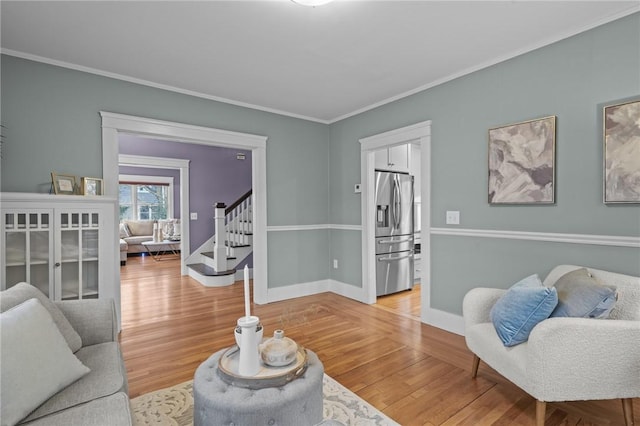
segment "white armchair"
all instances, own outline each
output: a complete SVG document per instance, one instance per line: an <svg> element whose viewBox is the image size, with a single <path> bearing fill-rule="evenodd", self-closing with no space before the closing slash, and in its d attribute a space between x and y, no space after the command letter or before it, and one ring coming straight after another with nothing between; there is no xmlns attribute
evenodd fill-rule
<svg viewBox="0 0 640 426"><path fill-rule="evenodd" d="M617 287L618 300L608 319L600 320L585 318L551 318L544 320L534 327L527 342L511 347L505 347L496 332L490 318L491 307L507 291L502 289L475 288L467 293L463 302L463 314L465 322L465 337L468 348L475 354L471 377L476 377L480 359L536 399L536 425L544 426L546 402L611 399L621 398L626 425L633 425L632 398L640 397L640 278L587 268L594 278ZM544 285L551 287L565 273L581 268L577 266L562 265L553 269L544 281Z"/></svg>

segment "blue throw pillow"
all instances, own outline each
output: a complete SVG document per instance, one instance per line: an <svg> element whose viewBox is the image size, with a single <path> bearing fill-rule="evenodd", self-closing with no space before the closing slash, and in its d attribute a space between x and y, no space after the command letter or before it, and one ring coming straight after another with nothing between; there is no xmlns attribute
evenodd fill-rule
<svg viewBox="0 0 640 426"><path fill-rule="evenodd" d="M513 346L527 341L530 333L537 324L548 317L557 305L558 301L557 290L553 287L549 288L544 286L536 273L516 283L495 303L490 312L490 317L498 335L505 346Z"/></svg>
<svg viewBox="0 0 640 426"><path fill-rule="evenodd" d="M614 306L617 300L617 292L615 287L600 284L593 278L585 268L583 268L567 273L558 279L554 286L558 293L558 304L550 316L556 317L607 318Z"/></svg>

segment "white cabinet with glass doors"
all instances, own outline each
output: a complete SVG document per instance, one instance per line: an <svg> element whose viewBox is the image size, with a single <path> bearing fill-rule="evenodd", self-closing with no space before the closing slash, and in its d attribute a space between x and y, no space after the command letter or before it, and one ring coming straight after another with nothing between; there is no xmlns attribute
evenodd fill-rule
<svg viewBox="0 0 640 426"><path fill-rule="evenodd" d="M115 257L115 199L103 197L67 196L60 195L3 193L1 200L2 230L1 234L3 253L1 257L2 290L24 281L36 286L53 300L63 300L97 298L114 298L119 306L114 278L117 272Z"/></svg>

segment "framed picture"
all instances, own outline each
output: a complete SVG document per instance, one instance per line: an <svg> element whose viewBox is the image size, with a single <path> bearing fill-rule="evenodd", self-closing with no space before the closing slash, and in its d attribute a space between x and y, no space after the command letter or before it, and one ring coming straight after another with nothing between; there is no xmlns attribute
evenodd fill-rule
<svg viewBox="0 0 640 426"><path fill-rule="evenodd" d="M76 181L75 176L69 175L56 174L55 172L51 172L52 182L55 194L75 195Z"/></svg>
<svg viewBox="0 0 640 426"><path fill-rule="evenodd" d="M86 177L82 177L81 181L82 193L84 195L103 195L103 179L98 178Z"/></svg>
<svg viewBox="0 0 640 426"><path fill-rule="evenodd" d="M555 153L556 115L490 129L488 130L488 202L493 205L500 204L553 204L555 200Z"/></svg>
<svg viewBox="0 0 640 426"><path fill-rule="evenodd" d="M604 203L640 203L640 99L628 102L604 107L603 116L603 139L604 151L603 155L604 179L603 199Z"/></svg>

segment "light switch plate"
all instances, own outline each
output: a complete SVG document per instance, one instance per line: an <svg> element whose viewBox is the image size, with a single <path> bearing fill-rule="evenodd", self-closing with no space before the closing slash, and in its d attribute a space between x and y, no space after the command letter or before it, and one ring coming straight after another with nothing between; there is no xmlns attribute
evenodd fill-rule
<svg viewBox="0 0 640 426"><path fill-rule="evenodd" d="M198 214L197 216L197 212L191 212L190 215L190 219L193 220L197 220Z"/></svg>
<svg viewBox="0 0 640 426"><path fill-rule="evenodd" d="M355 184L354 188L354 192L356 193L360 193L362 192L361 188L361 184Z"/></svg>
<svg viewBox="0 0 640 426"><path fill-rule="evenodd" d="M455 225L461 224L460 223L460 212L458 211L446 211L446 224Z"/></svg>

